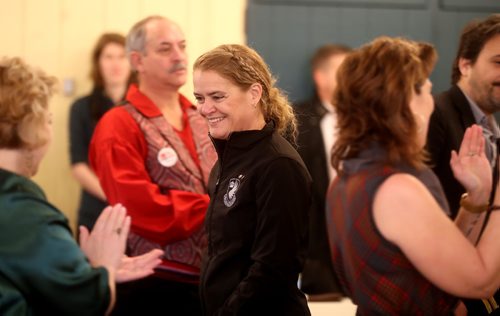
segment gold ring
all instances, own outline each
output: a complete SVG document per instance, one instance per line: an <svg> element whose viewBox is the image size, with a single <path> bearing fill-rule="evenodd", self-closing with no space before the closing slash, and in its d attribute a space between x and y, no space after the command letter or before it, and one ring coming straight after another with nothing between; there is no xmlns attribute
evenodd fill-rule
<svg viewBox="0 0 500 316"><path fill-rule="evenodd" d="M119 227L115 229L116 234L120 235L121 233L121 228Z"/></svg>
<svg viewBox="0 0 500 316"><path fill-rule="evenodd" d="M469 151L467 155L469 156L473 156L476 155L476 152L471 151L470 153Z"/></svg>

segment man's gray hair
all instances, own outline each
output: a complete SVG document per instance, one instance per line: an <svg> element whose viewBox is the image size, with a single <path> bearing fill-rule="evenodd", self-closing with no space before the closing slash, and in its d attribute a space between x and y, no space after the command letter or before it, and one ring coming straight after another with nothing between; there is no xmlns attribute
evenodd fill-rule
<svg viewBox="0 0 500 316"><path fill-rule="evenodd" d="M145 54L146 39L147 35L145 26L151 21L156 20L167 20L164 16L154 15L153 16L149 16L141 20L134 25L129 32L126 39L126 49L128 57L132 51L137 51Z"/></svg>

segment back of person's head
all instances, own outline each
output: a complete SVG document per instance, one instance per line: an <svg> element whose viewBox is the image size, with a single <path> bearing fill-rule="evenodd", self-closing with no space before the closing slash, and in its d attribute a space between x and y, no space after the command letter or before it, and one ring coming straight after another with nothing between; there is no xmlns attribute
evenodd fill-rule
<svg viewBox="0 0 500 316"><path fill-rule="evenodd" d="M6 58L0 59L0 148L15 149L33 149L45 145L48 140L48 136L42 132L47 119L48 104L50 96L54 93L56 82L56 77L49 76L42 71L31 67L25 63L22 59L16 57L10 58Z"/></svg>
<svg viewBox="0 0 500 316"><path fill-rule="evenodd" d="M93 82L94 88L98 88L103 89L105 85L104 79L100 68L99 61L104 50L107 45L111 43L119 45L125 47L125 38L123 35L116 33L103 33L99 38L93 49L91 60L92 61L91 68L90 76Z"/></svg>
<svg viewBox="0 0 500 316"><path fill-rule="evenodd" d="M233 45L222 45L200 56L193 65L194 70L209 71L214 71L224 78L230 81L245 91L249 89L252 84L259 83L262 87L262 96L259 105L264 115L265 122L274 121L278 132L293 141L295 140L296 128L296 123L293 110L286 97L275 85L276 81L271 72L268 66L262 58L255 50L243 45L231 44Z"/></svg>
<svg viewBox="0 0 500 316"><path fill-rule="evenodd" d="M344 45L334 44L327 44L318 48L315 52L310 61L311 67L312 72L322 68L328 61L332 56L341 55L345 55L351 52L353 50L349 47Z"/></svg>
<svg viewBox="0 0 500 316"><path fill-rule="evenodd" d="M370 43L350 53L341 65L337 75L339 83L335 95L335 108L338 121L337 125L338 133L332 156L332 164L338 171L342 159L354 157L361 151L374 142L378 143L387 151L389 163L394 164L401 162L405 162L416 167L422 167L425 155L418 143L418 133L419 127L409 106L413 93L420 93L420 89L427 79L434 65L436 58L436 52L432 45L420 42L416 42L401 38L379 37Z"/></svg>
<svg viewBox="0 0 500 316"><path fill-rule="evenodd" d="M470 60L473 65L476 61L485 44L493 37L500 34L500 14L494 14L482 20L475 20L469 23L463 30L460 37L459 47L452 68L452 83L455 84L461 79L461 73L459 67L459 61L461 58Z"/></svg>

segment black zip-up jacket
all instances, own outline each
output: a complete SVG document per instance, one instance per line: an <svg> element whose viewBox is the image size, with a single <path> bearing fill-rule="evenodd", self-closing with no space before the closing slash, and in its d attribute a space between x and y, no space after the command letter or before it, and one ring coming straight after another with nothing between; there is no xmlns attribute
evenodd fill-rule
<svg viewBox="0 0 500 316"><path fill-rule="evenodd" d="M203 262L200 290L205 315L285 315L289 316L310 314L304 294L297 287L297 280L303 266L307 248L308 216L311 205L311 178L299 155L291 145L274 130L274 123L270 122L260 131L233 132L228 140L213 140L219 159L213 169L209 181L209 193L211 200L206 218L206 229L209 241L208 253Z"/></svg>

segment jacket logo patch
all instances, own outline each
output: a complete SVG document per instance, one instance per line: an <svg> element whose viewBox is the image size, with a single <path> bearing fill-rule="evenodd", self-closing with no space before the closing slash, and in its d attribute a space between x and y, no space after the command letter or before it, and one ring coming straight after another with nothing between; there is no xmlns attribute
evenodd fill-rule
<svg viewBox="0 0 500 316"><path fill-rule="evenodd" d="M227 191L224 195L224 198L223 198L225 206L230 207L235 204L236 198L236 194L240 185L240 181L244 176L239 174L238 178L232 178L230 179Z"/></svg>

